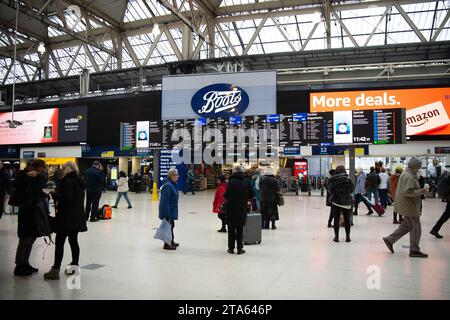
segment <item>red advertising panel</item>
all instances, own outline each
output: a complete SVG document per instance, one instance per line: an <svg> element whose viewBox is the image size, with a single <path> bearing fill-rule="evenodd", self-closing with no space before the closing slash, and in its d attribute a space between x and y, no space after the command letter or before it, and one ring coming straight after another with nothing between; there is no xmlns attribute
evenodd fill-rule
<svg viewBox="0 0 450 320"><path fill-rule="evenodd" d="M4 113L0 113L0 145L10 145L52 143L81 142L85 142L87 137L87 106L77 106L73 107L45 109L14 112L14 120L23 123L15 128L10 128L7 121L12 119L12 115L10 112Z"/></svg>
<svg viewBox="0 0 450 320"><path fill-rule="evenodd" d="M406 109L406 134L410 136L423 136L450 135L450 87L442 88L409 89L381 90L347 91L325 92L315 92L310 94L310 112L314 112L379 109L402 108Z"/></svg>
<svg viewBox="0 0 450 320"><path fill-rule="evenodd" d="M294 176L298 178L302 178L304 183L306 181L308 173L308 163L306 159L302 159L294 162Z"/></svg>
<svg viewBox="0 0 450 320"><path fill-rule="evenodd" d="M59 112L57 108L49 109L14 112L14 119L23 123L23 125L11 129L6 121L11 119L11 113L0 113L0 145L20 144L43 143L51 143L58 142L58 116Z"/></svg>

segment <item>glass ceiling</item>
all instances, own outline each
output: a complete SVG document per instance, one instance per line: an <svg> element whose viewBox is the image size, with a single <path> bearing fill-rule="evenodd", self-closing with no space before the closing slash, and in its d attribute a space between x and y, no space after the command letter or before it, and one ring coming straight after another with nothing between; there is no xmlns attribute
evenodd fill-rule
<svg viewBox="0 0 450 320"><path fill-rule="evenodd" d="M325 23L318 20L318 14L287 15L269 17L249 48L248 46L262 20L262 14L258 19L230 21L230 16L217 17L221 32L216 26L215 35L215 57L242 55L246 50L248 55L307 50L316 50L327 49ZM334 15L331 16L331 49L355 47L354 40L358 46L378 46L382 45L421 42L420 38L408 23L395 6L335 11L345 27L341 25ZM78 45L71 47L54 49L49 64L49 77L54 78L62 76L78 75L85 66L93 72L117 69L117 59L90 45ZM157 65L178 60L175 51L182 52L182 30L177 26L159 35L147 30L141 34L128 36L128 40L140 64L147 60L147 65ZM431 41L448 12L450 1L436 1L413 4L405 4L401 6L426 40ZM169 11L156 1L129 0L124 16L124 26L126 31L127 26L138 20L151 19L156 16L170 15ZM88 25L84 19L77 21L65 12L66 24L77 32L88 34L87 25L94 29L103 27L91 19ZM18 82L30 81L37 78L38 74L34 66L16 64L16 76ZM13 75L10 58L0 58L0 81L10 84L13 80ZM122 55L122 68L136 67L131 54L124 45ZM448 19L435 41L450 40L450 19ZM254 0L222 0L221 7L254 3ZM176 0L177 7L186 15L190 14L189 0ZM0 32L0 48L11 45L9 39L14 37ZM204 42L199 51L199 59L206 59L209 55L209 46ZM48 37L56 39L64 33L52 27L48 27ZM111 50L115 50L111 37L106 37L102 45ZM39 56L35 53L22 57L39 63ZM64 25L56 14L48 18L59 25ZM166 32L170 33L179 50L173 49ZM149 56L149 49L158 37L160 42ZM199 36L194 33L194 51L199 41ZM24 39L19 38L17 43L24 43ZM86 47L92 55L86 54Z"/></svg>

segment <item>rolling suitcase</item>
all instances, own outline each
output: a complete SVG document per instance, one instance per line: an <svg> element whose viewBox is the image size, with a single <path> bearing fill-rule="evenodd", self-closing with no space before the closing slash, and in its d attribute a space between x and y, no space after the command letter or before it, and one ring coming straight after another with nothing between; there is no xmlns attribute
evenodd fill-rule
<svg viewBox="0 0 450 320"><path fill-rule="evenodd" d="M373 210L380 216L381 216L385 213L385 209L379 204L377 203L372 205Z"/></svg>
<svg viewBox="0 0 450 320"><path fill-rule="evenodd" d="M262 239L262 233L261 229L262 225L262 218L260 213L256 213L252 212L247 214L247 216L246 225L244 226L243 239L245 245L252 244L260 244Z"/></svg>

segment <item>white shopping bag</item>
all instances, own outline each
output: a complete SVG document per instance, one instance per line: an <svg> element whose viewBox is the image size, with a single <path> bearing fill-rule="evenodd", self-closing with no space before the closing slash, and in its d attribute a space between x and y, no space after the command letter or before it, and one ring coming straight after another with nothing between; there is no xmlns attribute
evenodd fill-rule
<svg viewBox="0 0 450 320"><path fill-rule="evenodd" d="M165 243L170 245L172 241L172 234L171 225L166 219L162 219L161 223L154 236L154 239L158 239L163 241Z"/></svg>

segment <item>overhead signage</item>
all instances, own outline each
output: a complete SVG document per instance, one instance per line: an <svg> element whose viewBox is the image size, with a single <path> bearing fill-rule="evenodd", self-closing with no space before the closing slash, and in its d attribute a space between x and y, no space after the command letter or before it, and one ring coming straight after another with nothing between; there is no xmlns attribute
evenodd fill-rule
<svg viewBox="0 0 450 320"><path fill-rule="evenodd" d="M350 111L359 110L366 110L400 108L406 109L406 115L404 121L406 128L406 134L409 136L429 136L450 135L450 87L444 87L442 88L408 89L386 90L346 91L326 92L314 92L310 94L310 112Z"/></svg>
<svg viewBox="0 0 450 320"><path fill-rule="evenodd" d="M234 84L219 83L215 84L209 85L197 91L193 96L191 102L191 106L194 112L201 117L224 117L242 114L247 108L249 104L249 97L246 91Z"/></svg>

